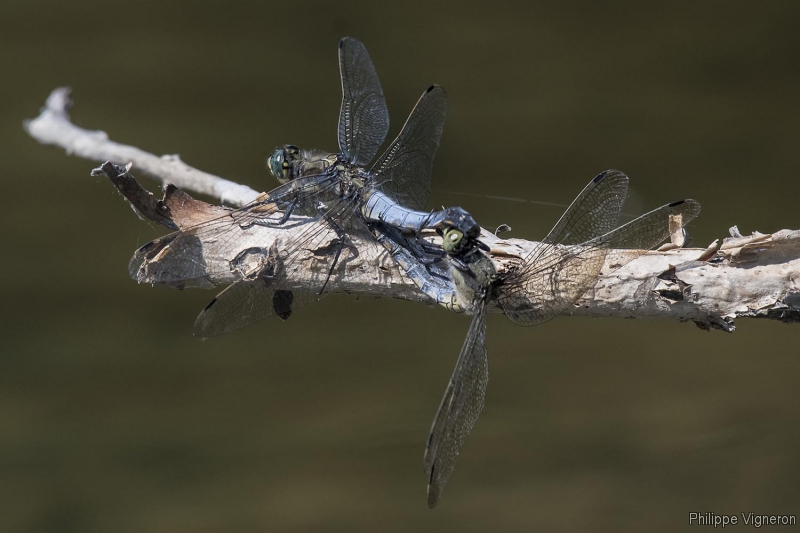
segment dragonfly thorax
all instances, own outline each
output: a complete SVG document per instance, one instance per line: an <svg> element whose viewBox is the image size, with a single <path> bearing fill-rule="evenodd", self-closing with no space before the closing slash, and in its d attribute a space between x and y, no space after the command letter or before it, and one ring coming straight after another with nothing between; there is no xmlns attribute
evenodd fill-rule
<svg viewBox="0 0 800 533"><path fill-rule="evenodd" d="M371 180L369 176L364 173L359 169L354 167L346 168L341 170L337 167L339 180L337 186L337 191L338 195L347 200L364 200L366 191Z"/></svg>
<svg viewBox="0 0 800 533"><path fill-rule="evenodd" d="M497 273L492 260L484 253L490 249L478 240L480 233L480 228L471 216L460 208L452 208L442 224L444 228L440 230L443 241L442 246L449 258L451 271L458 298L460 304L468 309L472 307L471 303L481 298L497 279Z"/></svg>
<svg viewBox="0 0 800 533"><path fill-rule="evenodd" d="M297 178L310 175L323 173L338 162L338 155L312 150L302 150L293 145L285 145L277 150L268 158L266 163L269 170L279 182L286 183Z"/></svg>

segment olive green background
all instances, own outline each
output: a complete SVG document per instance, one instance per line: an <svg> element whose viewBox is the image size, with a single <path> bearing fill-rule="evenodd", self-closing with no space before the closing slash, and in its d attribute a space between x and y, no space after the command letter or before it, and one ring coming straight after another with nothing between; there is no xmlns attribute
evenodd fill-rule
<svg viewBox="0 0 800 533"><path fill-rule="evenodd" d="M799 327L742 319L735 334L706 333L690 324L637 320L562 318L535 328L519 328L500 316L490 316L488 329L491 375L486 406L437 509L427 509L421 456L428 430L467 328L469 319L408 302L333 296L295 313L290 321L270 320L205 343L190 336L193 319L214 293L138 286L127 276L126 263L135 248L164 232L139 220L106 180L88 176L95 164L36 143L21 130L55 86L72 86L75 123L155 153L176 153L193 166L266 191L274 186L263 159L283 142L335 151L339 88L336 40L348 34L365 41L384 86L395 135L418 96L434 81L448 88L450 105L429 206L461 204L487 228L508 222L518 238L543 236L564 208L482 197L490 194L566 205L596 173L617 167L631 176L630 215L688 196L701 201L704 213L689 226L697 246L705 246L735 224L745 233L800 227L797 209L800 132L800 8L796 2L729 2L387 3L5 0L0 7L1 240L0 283L0 532L497 531L689 531L689 512L800 514Z"/></svg>

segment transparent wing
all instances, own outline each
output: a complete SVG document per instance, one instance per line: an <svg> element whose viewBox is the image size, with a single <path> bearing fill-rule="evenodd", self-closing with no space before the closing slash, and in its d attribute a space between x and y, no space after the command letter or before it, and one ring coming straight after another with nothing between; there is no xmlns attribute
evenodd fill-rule
<svg viewBox="0 0 800 533"><path fill-rule="evenodd" d="M608 170L596 175L573 201L543 241L536 246L524 260L522 267L503 281L506 289L498 302L513 322L537 324L557 315L578 299L598 275L603 264L607 247L589 251L572 259L562 246L576 245L606 234L617 226L619 215L627 195L628 177L620 171ZM539 310L542 316L531 316L525 319L525 315L533 315L536 311L531 308L531 301L538 296L536 291L540 291L540 300L550 302ZM538 277L531 273L538 266L551 265L552 272L545 268ZM532 277L535 283L525 285Z"/></svg>
<svg viewBox="0 0 800 533"><path fill-rule="evenodd" d="M488 378L488 357L485 344L486 328L486 299L484 298L477 306L465 341L458 358L456 366L434 420L424 456L424 464L429 477L428 490L428 505L432 508L436 505L453 470L457 456L483 408Z"/></svg>
<svg viewBox="0 0 800 533"><path fill-rule="evenodd" d="M364 166L372 160L385 138L389 128L389 119L388 112L378 77L364 45L354 38L346 37L339 42L339 62L343 95L338 125L340 154L349 162L358 166Z"/></svg>
<svg viewBox="0 0 800 533"><path fill-rule="evenodd" d="M416 104L398 136L388 147L372 167L371 171L377 178L379 188L399 204L412 209L420 210L425 207L430 190L433 161L440 142L446 114L447 98L446 92L442 87L434 85L426 90Z"/></svg>
<svg viewBox="0 0 800 533"><path fill-rule="evenodd" d="M498 303L508 317L514 322L521 325L534 325L547 321L564 311L594 285L606 260L609 249L631 249L612 257L613 269L618 269L670 237L669 216L680 217L681 225L686 225L700 213L700 204L693 200L685 200L660 207L618 228L580 244L568 244L544 243L530 256L535 260L527 260L525 264L502 282Z"/></svg>
<svg viewBox="0 0 800 533"><path fill-rule="evenodd" d="M620 212L627 197L628 177L622 172L615 170L606 170L595 177L573 201L553 228L542 242L552 244L579 244L605 234L617 227ZM535 251L525 260L529 261L536 256Z"/></svg>
<svg viewBox="0 0 800 533"><path fill-rule="evenodd" d="M247 326L269 316L276 315L286 320L296 308L315 301L325 295L306 289L279 289L275 280L264 277L254 280L241 280L232 284L213 299L197 318L194 327L194 335L203 338L209 338L233 331Z"/></svg>
<svg viewBox="0 0 800 533"><path fill-rule="evenodd" d="M260 196L248 205L219 217L157 239L139 248L134 254L129 264L129 275L139 283L163 284L179 287L198 286L206 288L226 284L245 277L259 266L254 263L260 256L267 257L267 251L263 249L264 243L272 242L287 229L305 225L313 232L320 219L315 205L322 199L336 198L334 190L336 179L324 176L309 176L292 181ZM299 238L307 238L303 231L296 231Z"/></svg>
<svg viewBox="0 0 800 533"><path fill-rule="evenodd" d="M305 231L298 237L284 243L279 251L275 248L271 249L254 275L235 282L220 293L199 315L194 325L194 334L199 337L208 338L240 329L264 318L275 315L287 320L294 309L317 300L323 296L329 277L333 282L346 280L353 272L348 273L347 265L359 252L346 239L340 228L346 224L358 223L357 219L349 220L355 211L356 203L351 201L342 201L325 213L324 219L311 231ZM308 250L313 250L313 264L296 260L302 253L306 258Z"/></svg>
<svg viewBox="0 0 800 533"><path fill-rule="evenodd" d="M357 216L357 202L352 199L344 200L334 192L336 179L306 177L294 180L241 209L182 231L165 236L142 247L135 253L130 265L131 276L141 283L157 283L181 287L192 286L210 287L231 283L202 313L194 326L197 336L209 337L235 330L271 315L288 318L293 309L321 298L329 280L335 284L361 272L348 268L348 264L369 246L373 247L372 254L376 256L381 249L376 241L361 241L358 250L348 237L348 232L355 229L365 234L368 230Z"/></svg>

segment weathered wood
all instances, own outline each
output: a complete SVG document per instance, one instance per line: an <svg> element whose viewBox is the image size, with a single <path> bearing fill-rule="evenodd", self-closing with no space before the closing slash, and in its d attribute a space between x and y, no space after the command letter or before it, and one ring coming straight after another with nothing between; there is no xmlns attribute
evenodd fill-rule
<svg viewBox="0 0 800 533"><path fill-rule="evenodd" d="M208 195L218 199L224 204L240 206L254 199L259 193L246 186L206 173L183 163L178 155L155 156L138 148L111 141L105 132L88 130L75 126L71 121L68 112L72 105L69 95L70 89L62 87L52 91L38 117L25 121L23 125L26 131L40 143L55 145L64 149L68 155L74 155L98 162L110 161L124 165L130 162L136 167L165 184L172 184L182 189Z"/></svg>
<svg viewBox="0 0 800 533"><path fill-rule="evenodd" d="M704 329L734 330L734 319L741 317L755 317L791 322L800 322L800 231L783 230L770 234L759 234L743 237L732 229L732 235L718 247L715 242L709 248L650 251L617 270L612 262L625 250L613 250L597 283L567 314L588 316L647 317L692 321ZM190 167L175 156L158 157L136 148L111 141L104 132L81 129L71 123L67 112L70 102L67 88L53 90L39 117L25 122L25 130L39 142L63 147L67 153L98 161L110 160L123 164L131 163L160 181L166 188L165 198L156 200L129 176L130 166L120 170L109 164L94 170L107 176L142 216L171 228L185 228L207 219L227 215L228 209L198 201L175 187L212 196L229 205L240 206L256 198L259 193L249 188ZM425 302L429 301L389 257L374 246L364 246L370 235L352 235L354 245L367 251L347 263L331 283L331 290ZM482 240L490 246L492 257L501 273L519 261L537 243L518 239L502 239L482 229ZM248 234L243 231L241 251L256 244L265 249L292 229L259 228ZM327 262L314 260L317 250L305 250L302 260L311 275L320 274ZM343 283L343 272L359 272ZM225 284L233 279L217 279L214 284ZM430 233L426 238L436 240L436 236Z"/></svg>

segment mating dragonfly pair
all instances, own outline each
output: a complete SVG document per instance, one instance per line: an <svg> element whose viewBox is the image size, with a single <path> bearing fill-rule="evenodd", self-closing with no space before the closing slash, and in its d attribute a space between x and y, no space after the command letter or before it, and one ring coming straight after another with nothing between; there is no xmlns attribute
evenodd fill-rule
<svg viewBox="0 0 800 533"><path fill-rule="evenodd" d="M282 184L240 209L150 242L136 252L130 263L130 275L140 283L194 286L228 285L198 316L194 334L205 338L232 331L274 314L287 319L293 309L321 298L332 284L341 284L362 272L346 267L359 254L388 252L420 290L447 309L472 315L472 320L453 373L433 423L425 451L429 507L435 506L452 472L460 450L483 408L488 376L488 360L485 342L487 308L494 305L519 325L541 324L568 309L595 283L612 250L627 249L612 263L616 269L670 236L670 219L682 227L700 212L698 203L690 199L665 205L617 228L618 220L627 191L628 178L619 171L605 171L593 179L576 198L546 238L512 268L499 274L480 236L481 229L469 213L458 207L423 212L429 194L433 160L441 138L446 110L446 92L434 85L423 93L397 137L369 169L365 166L373 159L388 133L389 117L379 80L363 43L348 37L339 44L339 62L343 95L338 124L339 153L328 154L285 145L268 158L267 167ZM434 229L443 239L438 247L418 237L426 229ZM313 250L313 264L308 264L308 250Z"/></svg>

